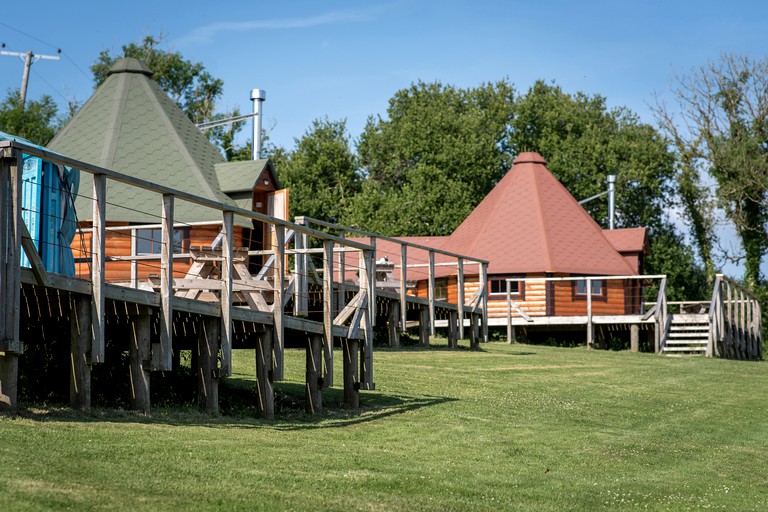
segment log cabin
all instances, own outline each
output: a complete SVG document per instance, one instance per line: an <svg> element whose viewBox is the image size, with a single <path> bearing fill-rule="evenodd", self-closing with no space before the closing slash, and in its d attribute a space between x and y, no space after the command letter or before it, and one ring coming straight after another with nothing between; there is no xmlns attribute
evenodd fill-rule
<svg viewBox="0 0 768 512"><path fill-rule="evenodd" d="M507 324L507 279L521 279L510 283L511 296L517 313L543 321L549 332L557 322L546 318L585 316L589 302L594 316L640 314L644 281L639 279L598 279L587 281L586 277L637 276L643 274L643 262L650 252L647 231L644 227L612 230L602 229L547 168L545 160L538 153L526 152L520 154L507 174L449 237L401 237L397 239L444 250L467 254L487 261L488 321L490 326ZM458 290L457 269L438 254L435 258L435 299L456 302ZM413 288L408 292L424 298L428 297L427 251L409 250L408 260L415 267L408 269L407 277ZM471 305L479 289L481 271L465 267L464 302ZM398 262L400 249L393 241L377 240L377 259ZM395 268L392 280L399 281L399 268ZM560 281L543 278L567 278Z"/></svg>
<svg viewBox="0 0 768 512"><path fill-rule="evenodd" d="M50 149L73 158L227 205L237 206L286 219L288 208L288 191L280 187L271 161L264 159L229 163L152 78L152 73L146 65L136 59L126 58L115 62L104 81L72 119L49 144ZM107 233L105 240L107 254L106 281L114 283L145 281L149 275L159 273L159 258L152 257L160 252L161 195L149 191L112 182L107 193L106 217ZM192 247L213 245L221 229L221 212L193 203L177 200L174 205L174 253L187 255ZM266 249L270 242L270 234L264 225L235 216L235 246L256 250ZM89 226L92 215L93 178L84 172L75 204L81 226ZM81 229L72 244L78 277L87 277L91 233ZM190 259L174 260L174 277L184 277L190 266Z"/></svg>

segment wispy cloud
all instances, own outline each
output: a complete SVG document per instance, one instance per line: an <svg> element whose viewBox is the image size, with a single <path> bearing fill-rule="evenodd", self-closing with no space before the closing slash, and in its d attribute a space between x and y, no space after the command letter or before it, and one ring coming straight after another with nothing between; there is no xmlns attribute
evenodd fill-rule
<svg viewBox="0 0 768 512"><path fill-rule="evenodd" d="M198 44L205 44L213 42L220 33L244 32L261 30L301 29L333 24L366 22L374 19L383 10L381 5L377 7L358 10L349 10L335 11L315 16L299 18L270 19L230 22L219 22L206 25L197 28L175 40L175 44L182 46Z"/></svg>

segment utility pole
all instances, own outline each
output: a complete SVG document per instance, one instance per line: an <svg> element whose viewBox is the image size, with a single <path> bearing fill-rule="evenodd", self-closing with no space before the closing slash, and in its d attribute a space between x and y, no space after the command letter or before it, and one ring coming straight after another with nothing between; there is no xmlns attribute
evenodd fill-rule
<svg viewBox="0 0 768 512"><path fill-rule="evenodd" d="M30 68L33 63L41 59L54 60L58 60L60 59L59 55L52 56L35 54L30 50L24 53L7 51L3 49L0 51L0 55L19 57L24 63L24 68L20 93L20 100L22 111L24 107L28 85ZM2 48L5 48L5 43L2 43ZM62 50L58 49L58 54L60 54Z"/></svg>

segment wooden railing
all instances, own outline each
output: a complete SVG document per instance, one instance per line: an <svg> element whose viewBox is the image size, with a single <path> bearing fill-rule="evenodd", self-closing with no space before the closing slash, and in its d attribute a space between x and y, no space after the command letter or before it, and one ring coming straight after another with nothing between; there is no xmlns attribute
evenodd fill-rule
<svg viewBox="0 0 768 512"><path fill-rule="evenodd" d="M758 360L762 358L761 304L759 300L745 288L722 274L717 274L715 282L711 303L709 308L710 332L707 355L732 359Z"/></svg>
<svg viewBox="0 0 768 512"><path fill-rule="evenodd" d="M405 331L407 310L406 305L409 289L409 276L417 274L426 278L429 322L431 335L435 335L435 310L440 302L435 295L435 268L447 266L456 268L457 287L457 308L459 337L464 338L464 318L468 315L470 319L470 327L474 328L473 322L476 315L480 316L482 328L482 340L488 341L487 304L488 300L487 279L488 261L432 247L349 227L334 224L304 216L294 218L297 224L308 226L316 226L322 229L329 229L338 232L341 238L346 239L350 236L369 239L370 246L374 248L374 252L383 245L378 241L385 241L395 245L394 254L384 255L400 261L392 266L399 270L399 278L395 286L390 286L386 288L399 293L400 328ZM470 300L465 299L466 275L477 275L479 287ZM373 260L370 288L376 294L377 262ZM341 254L338 263L338 272L341 277L346 274L344 254ZM413 253L426 253L426 260L414 261ZM467 272L467 267L477 265L477 272ZM340 285L340 293L343 293L343 276ZM436 262L436 256L440 256L444 261ZM423 276L424 268L428 273ZM308 265L304 262L299 265Z"/></svg>

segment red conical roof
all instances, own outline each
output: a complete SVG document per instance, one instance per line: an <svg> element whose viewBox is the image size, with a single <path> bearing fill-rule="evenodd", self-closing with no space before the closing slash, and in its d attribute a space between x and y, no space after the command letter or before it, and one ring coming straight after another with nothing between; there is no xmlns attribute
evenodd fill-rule
<svg viewBox="0 0 768 512"><path fill-rule="evenodd" d="M547 272L593 275L630 275L635 273L606 238L599 226L550 172L546 167L546 162L538 153L526 152L516 157L513 167L486 197L453 233L445 245L445 249L489 260L489 274L525 274Z"/></svg>

